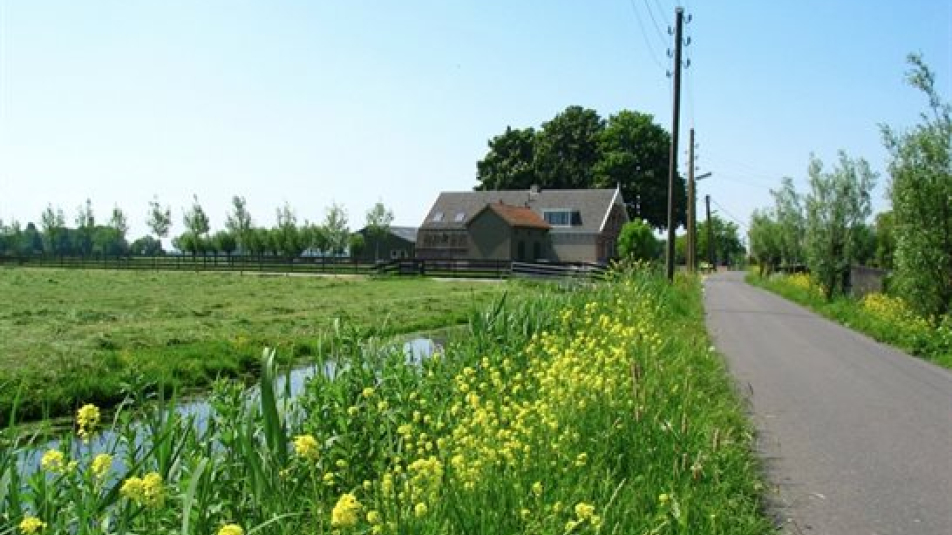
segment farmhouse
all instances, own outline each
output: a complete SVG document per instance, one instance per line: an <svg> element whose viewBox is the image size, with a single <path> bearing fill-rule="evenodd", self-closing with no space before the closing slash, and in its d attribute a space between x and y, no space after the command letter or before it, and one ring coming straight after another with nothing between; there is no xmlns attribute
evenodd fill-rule
<svg viewBox="0 0 952 535"><path fill-rule="evenodd" d="M527 190L445 192L439 195L418 231L415 256L421 259L477 259L605 263L616 256L616 243L621 227L628 219L620 190L613 189L546 190L534 187Z"/></svg>

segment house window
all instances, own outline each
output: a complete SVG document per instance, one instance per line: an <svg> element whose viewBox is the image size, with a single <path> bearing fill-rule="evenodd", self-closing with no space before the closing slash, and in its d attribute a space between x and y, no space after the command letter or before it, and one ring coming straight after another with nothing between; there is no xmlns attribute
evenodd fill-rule
<svg viewBox="0 0 952 535"><path fill-rule="evenodd" d="M549 210L543 211L543 219L549 224L553 226L578 226L582 224L579 210L566 210Z"/></svg>
<svg viewBox="0 0 952 535"><path fill-rule="evenodd" d="M431 221L434 222L440 222L443 220L444 214L443 212L439 211L434 213L432 218Z"/></svg>

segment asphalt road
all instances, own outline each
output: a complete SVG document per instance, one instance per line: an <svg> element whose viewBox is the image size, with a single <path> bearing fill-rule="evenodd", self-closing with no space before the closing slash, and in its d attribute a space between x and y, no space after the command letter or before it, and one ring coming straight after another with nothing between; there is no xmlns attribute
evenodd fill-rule
<svg viewBox="0 0 952 535"><path fill-rule="evenodd" d="M773 512L787 534L878 535L895 534L952 535L952 373L878 343L767 292L744 284L742 272L715 274L704 284L708 325L739 386L749 399L758 433L758 448L764 459L768 478L774 486Z"/></svg>

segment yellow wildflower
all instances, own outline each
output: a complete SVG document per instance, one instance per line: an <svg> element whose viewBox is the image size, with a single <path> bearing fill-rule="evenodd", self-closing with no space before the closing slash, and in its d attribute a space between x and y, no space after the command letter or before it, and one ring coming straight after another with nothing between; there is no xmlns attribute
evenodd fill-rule
<svg viewBox="0 0 952 535"><path fill-rule="evenodd" d="M332 519L331 521L332 527L345 528L352 527L356 525L358 521L358 514L362 508L360 503L353 494L345 493L340 498L332 511Z"/></svg>
<svg viewBox="0 0 952 535"><path fill-rule="evenodd" d="M164 490L162 476L155 472L151 472L143 478L143 497L142 501L146 506L153 507L161 507L164 501Z"/></svg>
<svg viewBox="0 0 952 535"><path fill-rule="evenodd" d="M375 389L371 387L367 387L363 389L362 393L363 397L368 398L372 397L375 393Z"/></svg>
<svg viewBox="0 0 952 535"><path fill-rule="evenodd" d="M19 524L19 530L24 535L32 535L43 531L47 526L47 524L36 517L30 516L26 516Z"/></svg>
<svg viewBox="0 0 952 535"><path fill-rule="evenodd" d="M87 441L94 432L100 421L100 411L98 407L92 404L86 404L77 410L77 433L83 441Z"/></svg>
<svg viewBox="0 0 952 535"><path fill-rule="evenodd" d="M426 504L422 502L416 504L414 508L414 512L415 516L419 518L424 516L428 513L428 508Z"/></svg>
<svg viewBox="0 0 952 535"><path fill-rule="evenodd" d="M366 519L369 524L373 525L377 525L381 523L381 517L379 512L375 510L371 510L367 512Z"/></svg>
<svg viewBox="0 0 952 535"><path fill-rule="evenodd" d="M537 481L532 485L531 489L534 495L539 496L541 496L543 492L543 486L541 482Z"/></svg>
<svg viewBox="0 0 952 535"><path fill-rule="evenodd" d="M219 529L217 535L244 535L244 530L239 525L235 524L227 524Z"/></svg>
<svg viewBox="0 0 952 535"><path fill-rule="evenodd" d="M316 439L310 434L299 435L294 438L294 445L295 453L301 457L312 460L317 460L319 457L319 445Z"/></svg>
<svg viewBox="0 0 952 535"><path fill-rule="evenodd" d="M65 456L62 451L50 449L41 457L41 467L47 471L56 474L63 474L67 472L68 466L65 459Z"/></svg>
<svg viewBox="0 0 952 535"><path fill-rule="evenodd" d="M103 480L109 474L113 460L112 456L108 454L102 453L95 456L91 466L92 472L94 476L97 480Z"/></svg>
<svg viewBox="0 0 952 535"><path fill-rule="evenodd" d="M593 517L595 509L593 505L587 504L583 502L579 502L575 507L575 511L577 518L581 521L589 520Z"/></svg>
<svg viewBox="0 0 952 535"><path fill-rule="evenodd" d="M588 460L588 456L587 453L580 453L577 457L575 463L575 465L580 467L586 465Z"/></svg>

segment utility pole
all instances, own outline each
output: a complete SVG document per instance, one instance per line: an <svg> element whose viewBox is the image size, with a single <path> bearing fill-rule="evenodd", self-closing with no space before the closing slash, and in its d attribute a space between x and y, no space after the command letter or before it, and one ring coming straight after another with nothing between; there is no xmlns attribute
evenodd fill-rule
<svg viewBox="0 0 952 535"><path fill-rule="evenodd" d="M688 181L687 225L686 248L686 260L687 268L689 273L694 273L696 269L695 267L694 248L695 239L694 232L695 210L695 165L694 161L695 133L694 128L691 127L689 137L689 158Z"/></svg>
<svg viewBox="0 0 952 535"><path fill-rule="evenodd" d="M708 256L712 271L716 271L716 263L714 243L714 235L710 212L710 195L706 195L706 213L707 221L708 243Z"/></svg>
<svg viewBox="0 0 952 535"><path fill-rule="evenodd" d="M679 128L680 106L681 61L682 43L683 7L677 7L675 13L676 17L675 28L674 72L672 140L669 161L669 172L667 221L668 225L666 255L666 274L669 281L673 281L675 265L675 212L674 191L677 172L678 140Z"/></svg>

